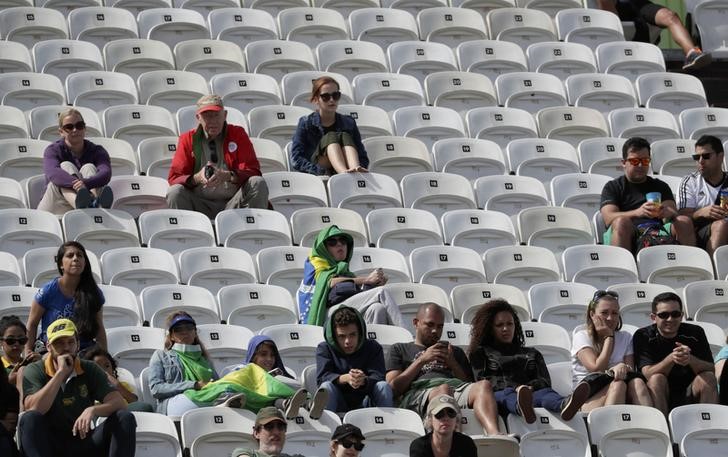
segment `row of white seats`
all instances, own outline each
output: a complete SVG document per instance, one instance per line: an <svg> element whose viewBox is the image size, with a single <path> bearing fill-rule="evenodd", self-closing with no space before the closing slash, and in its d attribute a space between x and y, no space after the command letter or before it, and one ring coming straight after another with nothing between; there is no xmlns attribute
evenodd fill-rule
<svg viewBox="0 0 728 457"><path fill-rule="evenodd" d="M728 5L725 0L711 0L693 1L687 0L686 7L691 14L700 34L702 48L707 52L711 52L714 57L724 59L728 56L728 29L726 28L728 11Z"/></svg>
<svg viewBox="0 0 728 457"><path fill-rule="evenodd" d="M536 408L537 420L529 426L517 415L508 415L506 430L520 437L520 443L512 438L486 436L471 410L463 410L461 422L462 432L473 438L480 454L508 457L541 457L545 456L590 457L592 445L603 455L626 455L634 449L634 442L639 441L641 450L654 457L672 457L674 445L684 457L699 457L719 452L728 443L728 407L723 405L695 404L674 408L666 419L656 408L632 405L619 405L597 408L586 416L586 421L579 415L567 422L542 408ZM135 413L137 425L137 455L141 457L181 457L183 451L192 457L212 455L228 455L236 447L258 448L252 433L256 415L246 410L210 407L193 409L181 417L181 442L172 418L153 413ZM312 420L303 414L288 422L284 451L293 454L299 453L313 457L328 457L330 450L330 438L335 428L343 422L357 425L366 436L366 455L408 456L410 441L424 435L422 420L414 411L395 408L365 408L348 412L342 420L335 414L326 411L319 420ZM499 424L505 433L506 424Z"/></svg>
<svg viewBox="0 0 728 457"><path fill-rule="evenodd" d="M40 40L67 38L87 40L101 48L110 41L127 38L147 38L163 41L172 48L183 39L220 39L243 43L253 40L279 38L307 43L313 47L324 41L339 39L362 39L386 46L397 41L419 39L450 44L454 47L461 41L489 38L517 42L525 49L532 42L562 40L587 43L594 48L600 43L625 39L620 19L613 13L591 9L582 9L580 2L569 0L547 2L525 1L525 8L517 8L513 5L474 5L470 7L451 7L439 0L413 2L392 8L372 2L341 4L342 9L323 7L311 7L303 0L292 0L288 3L270 3L271 8L220 8L204 13L182 8L150 8L135 14L125 9L108 7L76 7L65 17L58 11L46 8L18 7L0 10L0 37L31 47Z"/></svg>

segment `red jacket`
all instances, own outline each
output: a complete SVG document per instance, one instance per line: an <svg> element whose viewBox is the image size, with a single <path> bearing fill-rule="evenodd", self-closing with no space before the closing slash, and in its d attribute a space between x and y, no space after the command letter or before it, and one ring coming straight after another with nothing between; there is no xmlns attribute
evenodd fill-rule
<svg viewBox="0 0 728 457"><path fill-rule="evenodd" d="M260 166L251 142L243 127L227 124L225 130L225 137L223 143L223 159L229 170L236 172L239 184L244 185L248 178L252 176L261 176ZM203 134L202 129L198 127L180 135L169 173L168 178L169 185L180 184L187 186L188 177L199 171L205 164L201 163L200 157L195 155L193 144L196 135L200 135L201 139Z"/></svg>

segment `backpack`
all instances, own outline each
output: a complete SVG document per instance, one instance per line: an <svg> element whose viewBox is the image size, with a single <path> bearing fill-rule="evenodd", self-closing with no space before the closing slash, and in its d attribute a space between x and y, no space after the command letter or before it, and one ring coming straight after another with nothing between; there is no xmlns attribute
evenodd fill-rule
<svg viewBox="0 0 728 457"><path fill-rule="evenodd" d="M638 237L636 241L636 250L637 252L643 248L653 246L672 244L679 244L677 240L672 235L670 231L659 221L654 221L641 224L638 227Z"/></svg>

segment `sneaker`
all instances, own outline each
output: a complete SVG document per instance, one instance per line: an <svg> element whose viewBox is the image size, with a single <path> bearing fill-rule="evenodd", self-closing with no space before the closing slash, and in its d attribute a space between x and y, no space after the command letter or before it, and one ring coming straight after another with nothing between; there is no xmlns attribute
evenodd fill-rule
<svg viewBox="0 0 728 457"><path fill-rule="evenodd" d="M576 386L571 394L563 400L561 410L561 418L565 421L571 420L576 414L584 403L591 396L590 388L587 382L582 381Z"/></svg>
<svg viewBox="0 0 728 457"><path fill-rule="evenodd" d="M224 400L214 406L220 407L228 407L232 408L241 409L245 406L246 401L246 397L244 393L230 393L221 398L218 398L218 400Z"/></svg>
<svg viewBox="0 0 728 457"><path fill-rule="evenodd" d="M294 419L298 414L299 410L303 405L305 403L308 396L308 392L304 389L298 389L292 397L291 397L284 403L285 405L284 413L287 420Z"/></svg>
<svg viewBox="0 0 728 457"><path fill-rule="evenodd" d="M708 65L712 62L712 57L710 53L705 53L699 48L695 48L687 54L685 59L685 63L682 68L684 70L696 70L704 67Z"/></svg>
<svg viewBox="0 0 728 457"><path fill-rule="evenodd" d="M78 190L76 194L75 205L75 209L82 209L91 207L94 200L92 193L85 187Z"/></svg>
<svg viewBox="0 0 728 457"><path fill-rule="evenodd" d="M92 204L92 207L97 208L104 208L106 209L111 208L114 199L113 192L111 188L107 186L104 186L97 197Z"/></svg>
<svg viewBox="0 0 728 457"><path fill-rule="evenodd" d="M327 390L319 388L315 393L309 407L309 417L314 420L318 420L322 415L326 405L328 401L329 394Z"/></svg>
<svg viewBox="0 0 728 457"><path fill-rule="evenodd" d="M523 385L516 388L517 400L517 413L529 424L536 422L536 415L533 406L533 397L531 388L527 386Z"/></svg>

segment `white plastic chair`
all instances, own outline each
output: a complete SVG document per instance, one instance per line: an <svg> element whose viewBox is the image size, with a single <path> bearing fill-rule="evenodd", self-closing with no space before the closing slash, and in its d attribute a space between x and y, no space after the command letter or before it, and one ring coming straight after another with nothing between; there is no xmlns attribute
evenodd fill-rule
<svg viewBox="0 0 728 457"><path fill-rule="evenodd" d="M414 137L380 136L363 140L370 162L368 169L373 172L384 174L391 177L398 182L409 173L433 171L432 159L427 145L419 139Z"/></svg>
<svg viewBox="0 0 728 457"><path fill-rule="evenodd" d="M723 329L728 328L728 320L726 311L728 310L728 300L725 295L728 290L728 282L724 280L704 280L702 281L695 281L687 284L683 290L684 300L686 311L695 321L709 322L717 325Z"/></svg>
<svg viewBox="0 0 728 457"><path fill-rule="evenodd" d="M517 244L517 235L512 221L506 214L495 211L487 211L478 209L466 210L451 210L443 214L441 219L443 230L443 237L446 244L469 248L479 253L483 253L489 249L501 246L512 246Z"/></svg>
<svg viewBox="0 0 728 457"><path fill-rule="evenodd" d="M69 101L74 105L87 107L100 112L109 107L120 104L134 104L138 103L136 83L131 77L123 73L103 71L80 71L69 74L65 80L66 89Z"/></svg>
<svg viewBox="0 0 728 457"><path fill-rule="evenodd" d="M205 38L181 41L175 45L173 50L175 57L176 65L178 70L195 72L204 77L207 82L215 75L233 72L245 72L245 60L241 49L237 44L222 40Z"/></svg>
<svg viewBox="0 0 728 457"><path fill-rule="evenodd" d="M322 181L317 176L305 173L293 172L274 172L265 174L264 177L269 189L269 200L276 210L282 213L289 219L297 209L313 207L328 207L328 200L325 187Z"/></svg>
<svg viewBox="0 0 728 457"><path fill-rule="evenodd" d="M164 346L165 331L160 328L135 326L131 327L119 327L107 329L108 350L117 361L118 365L128 370L136 376L140 374L143 369L149 366L149 361L151 356L155 350L162 350Z"/></svg>
<svg viewBox="0 0 728 457"><path fill-rule="evenodd" d="M64 241L60 223L55 215L41 210L18 208L0 209L0 251L9 252L19 259L30 249L46 247L57 247Z"/></svg>
<svg viewBox="0 0 728 457"><path fill-rule="evenodd" d="M260 330L259 334L268 336L274 341L285 364L300 372L307 366L315 362L315 354L316 348L320 342L324 341L323 328L318 326L302 324L280 324L267 327Z"/></svg>
<svg viewBox="0 0 728 457"><path fill-rule="evenodd" d="M550 281L557 281L561 279L557 260L553 253L545 248L534 246L506 246L489 249L483 256L486 275L488 282L499 284L506 284L515 286L526 292L533 284Z"/></svg>
<svg viewBox="0 0 728 457"><path fill-rule="evenodd" d="M562 81L555 76L545 73L523 72L514 72L501 75L495 80L495 84L500 104L508 108L522 109L533 114L544 108L562 106L566 105L566 93Z"/></svg>
<svg viewBox="0 0 728 457"><path fill-rule="evenodd" d="M445 44L454 49L462 42L487 38L487 32L483 16L473 9L444 6L424 9L417 14L417 19L421 39Z"/></svg>
<svg viewBox="0 0 728 457"><path fill-rule="evenodd" d="M692 13L695 23L698 27L701 35L702 45L707 52L711 52L717 57L723 57L726 53L726 38L728 34L725 27L726 23L725 20L726 10L722 1L712 1L696 2L695 6Z"/></svg>
<svg viewBox="0 0 728 457"><path fill-rule="evenodd" d="M98 47L92 43L84 41L63 39L57 39L38 42L33 46L32 51L36 70L40 73L45 73L57 76L61 81L65 81L67 76L80 71L103 70L104 64L102 56Z"/></svg>
<svg viewBox="0 0 728 457"><path fill-rule="evenodd" d="M352 39L362 41L372 42L379 45L382 49L386 49L391 43L410 40L415 40L419 38L417 22L412 14L402 9L386 8L370 8L358 9L351 12L348 18Z"/></svg>
<svg viewBox="0 0 728 457"><path fill-rule="evenodd" d="M713 256L713 260L715 267L717 275L717 279L728 279L728 248L720 247L715 250Z"/></svg>
<svg viewBox="0 0 728 457"><path fill-rule="evenodd" d="M405 74L391 73L366 73L355 76L352 82L356 103L378 107L389 112L401 107L414 106L421 106L425 104L425 96L420 82L413 76Z"/></svg>
<svg viewBox="0 0 728 457"><path fill-rule="evenodd" d="M296 41L272 40L260 40L248 43L245 47L245 53L248 71L270 75L278 81L286 74L295 71L316 70L315 58L311 49L308 45Z"/></svg>
<svg viewBox="0 0 728 457"><path fill-rule="evenodd" d="M366 219L370 240L379 248L392 249L408 257L414 248L425 246L442 245L443 239L439 223L436 217L430 212L422 209L406 208L379 208L371 211L367 214Z"/></svg>
<svg viewBox="0 0 728 457"><path fill-rule="evenodd" d="M140 457L182 457L181 447L177 436L177 430L172 419L164 415L148 412L133 412L136 423L136 455Z"/></svg>
<svg viewBox="0 0 728 457"><path fill-rule="evenodd" d="M488 12L487 22L491 38L498 40L510 41L516 43L525 51L529 45L536 42L553 41L557 40L555 27L551 18L547 13L533 9L517 8L498 8Z"/></svg>
<svg viewBox="0 0 728 457"><path fill-rule="evenodd" d="M165 329L167 317L175 311L184 311L191 315L198 324L212 324L220 322L215 299L211 292L206 289L194 286L171 284L161 284L145 287L140 294L140 305L144 320L152 327Z"/></svg>
<svg viewBox="0 0 728 457"><path fill-rule="evenodd" d="M592 138L596 136L607 136L609 132L609 128L605 119L599 111L590 108L578 107L552 107L540 110L536 116L539 127L539 133L542 137L566 141L575 147L583 140Z"/></svg>
<svg viewBox="0 0 728 457"><path fill-rule="evenodd" d="M0 13L0 39L19 42L30 48L38 41L54 39L68 39L68 29L66 20L62 13L53 9L28 6L18 6L3 9Z"/></svg>
<svg viewBox="0 0 728 457"><path fill-rule="evenodd" d="M323 42L316 46L316 54L320 70L328 72L336 72L345 76L351 81L358 74L373 72L389 72L389 66L384 52L378 44L365 41L343 39Z"/></svg>
<svg viewBox="0 0 728 457"><path fill-rule="evenodd" d="M171 112L176 112L181 108L195 104L199 98L209 93L209 88L205 77L197 73L190 71L168 70L156 70L143 73L138 77L137 82L139 89L139 103L164 107Z"/></svg>
<svg viewBox="0 0 728 457"><path fill-rule="evenodd" d="M202 407L190 410L181 417L181 434L183 447L190 452L190 457L202 457L208 455L230 455L234 449L241 446L254 448L257 444L253 436L253 430L255 423L255 414L249 410L233 408Z"/></svg>
<svg viewBox="0 0 728 457"><path fill-rule="evenodd" d="M524 138L537 138L539 135L534 117L527 111L518 108L484 107L482 108L474 108L467 112L465 119L470 138L487 139L496 143L504 150L510 140Z"/></svg>
<svg viewBox="0 0 728 457"><path fill-rule="evenodd" d="M143 139L139 143L136 150L137 159L140 171L146 175L167 179L172 159L175 154L178 140L178 136L159 136L159 137Z"/></svg>
<svg viewBox="0 0 728 457"><path fill-rule="evenodd" d="M104 110L101 115L106 136L113 138L120 138L126 140L135 149L143 139L159 136L176 136L178 132L176 123L171 113L161 106L139 105L128 104L112 106Z"/></svg>
<svg viewBox="0 0 728 457"><path fill-rule="evenodd" d="M258 280L253 258L245 251L238 249L226 247L194 247L178 252L178 258L181 282L189 285L203 287L215 295L221 288L231 284L254 283Z"/></svg>
<svg viewBox="0 0 728 457"><path fill-rule="evenodd" d="M503 154L499 145L492 141L483 139L463 138L449 138L436 141L432 146L432 152L436 171L457 174L468 178L472 183L481 176L504 175L506 171L506 165Z"/></svg>
<svg viewBox="0 0 728 457"><path fill-rule="evenodd" d="M568 422L562 420L560 416L543 408L535 408L536 420L533 424L527 424L522 417L512 414L508 415L508 429L520 437L520 449L521 455L529 457L533 456L552 457L558 456L591 457L591 451L587 429L582 417L578 414Z"/></svg>
<svg viewBox="0 0 728 457"><path fill-rule="evenodd" d="M24 285L9 286L8 285L0 287L0 315L4 316L15 315L24 322L27 322L30 312L31 304L38 290Z"/></svg>
<svg viewBox="0 0 728 457"><path fill-rule="evenodd" d="M367 106L359 104L339 104L337 112L350 116L356 120L360 135L364 140L372 137L381 136L393 136L392 124L386 111L376 106Z"/></svg>
<svg viewBox="0 0 728 457"><path fill-rule="evenodd" d="M347 39L349 36L346 23L343 15L337 11L327 8L295 7L283 10L278 14L277 19L281 37L286 40L302 42L313 48L323 42L341 39Z"/></svg>
<svg viewBox="0 0 728 457"><path fill-rule="evenodd" d="M22 186L20 184L17 180L10 178L6 178L0 177L0 209L13 208L25 208L27 207Z"/></svg>
<svg viewBox="0 0 728 457"><path fill-rule="evenodd" d="M290 293L282 287L273 285L257 284L234 284L219 289L217 296L221 318L230 325L243 326L254 332L258 332L263 328L279 324L296 324L298 320L298 310Z"/></svg>
<svg viewBox="0 0 728 457"><path fill-rule="evenodd" d="M65 90L62 82L57 76L51 74L27 72L8 73L0 74L0 100L2 104L12 106L24 111L26 111L38 106L47 105L64 105L66 102Z"/></svg>
<svg viewBox="0 0 728 457"><path fill-rule="evenodd" d="M559 362L571 361L570 349L571 345L569 334L566 329L558 325L544 322L521 322L526 346L533 347L541 352L547 364Z"/></svg>
<svg viewBox="0 0 728 457"><path fill-rule="evenodd" d="M110 71L126 73L135 80L144 72L156 70L174 70L175 66L173 53L169 46L162 41L139 38L128 38L111 41L104 45L103 53L106 66L106 70Z"/></svg>
<svg viewBox="0 0 728 457"><path fill-rule="evenodd" d="M568 8L556 13L555 20L558 31L559 39L566 42L584 44L595 50L598 45L606 42L621 41L625 39L621 21L615 13L594 8Z"/></svg>
<svg viewBox="0 0 728 457"><path fill-rule="evenodd" d="M169 186L166 180L161 178L149 176L118 176L112 178L109 184L113 191L115 200L111 208L123 210L137 218L145 211L156 209L167 209L166 194Z"/></svg>
<svg viewBox="0 0 728 457"><path fill-rule="evenodd" d="M140 215L138 220L141 242L149 247L162 249L174 254L189 248L200 247L211 247L215 245L215 236L211 222L204 214L195 211L172 209L158 209L144 212Z"/></svg>
<svg viewBox="0 0 728 457"><path fill-rule="evenodd" d="M264 248L259 251L256 259L258 268L260 282L267 284L279 285L285 288L290 292L292 296L295 296L303 276L303 272L304 262L310 253L310 248L289 246L274 247Z"/></svg>
<svg viewBox="0 0 728 457"><path fill-rule="evenodd" d="M459 44L456 49L460 70L482 74L493 81L502 74L513 72L524 72L528 70L525 52L518 44L509 41L493 40L471 40Z"/></svg>
<svg viewBox="0 0 728 457"><path fill-rule="evenodd" d="M695 150L695 141L686 139L676 139L674 140L659 140L651 144L652 169L662 175L668 175L682 177L694 172L696 168L696 162L691 158Z"/></svg>
<svg viewBox="0 0 728 457"><path fill-rule="evenodd" d="M17 258L13 254L6 252L0 252L0 263L2 264L2 268L0 268L0 287L13 286L21 286L25 285L23 278L23 271Z"/></svg>
<svg viewBox="0 0 728 457"><path fill-rule="evenodd" d="M399 186L395 180L388 176L376 173L348 174L337 174L330 177L327 183L328 193L331 199L331 207L347 208L355 211L364 217L372 210L382 208L399 208L403 205Z"/></svg>
<svg viewBox="0 0 728 457"><path fill-rule="evenodd" d="M596 174L605 175L614 178L624 175L621 159L622 161L622 147L626 139L613 137L605 137L581 140L577 149L582 170L591 174Z"/></svg>
<svg viewBox="0 0 728 457"><path fill-rule="evenodd" d="M707 107L706 94L701 81L697 77L687 74L660 73L656 72L643 74L636 79L635 84L639 97L639 103L647 108L663 109L677 116L685 109Z"/></svg>
<svg viewBox="0 0 728 457"><path fill-rule="evenodd" d="M596 444L602 455L626 455L634 451L636 439L640 444L639 449L641 453L655 457L673 457L673 452L669 432L665 418L657 409L649 407L636 405L614 405L595 409L590 412L587 419L592 443Z"/></svg>
<svg viewBox="0 0 728 457"><path fill-rule="evenodd" d="M603 245L582 245L568 247L562 254L562 262L565 279L569 281L588 284L598 289L603 290L614 284L633 283L639 282L636 263L631 252L620 247Z"/></svg>
<svg viewBox="0 0 728 457"><path fill-rule="evenodd" d="M676 139L680 138L679 128L673 115L667 111L655 109L641 108L622 108L611 111L608 117L612 135L627 138L637 136L642 137L651 142L664 139Z"/></svg>
<svg viewBox="0 0 728 457"><path fill-rule="evenodd" d="M129 288L138 296L146 286L177 284L179 279L176 264L171 254L160 249L150 248L118 248L104 252L100 257L102 268L104 283L123 286Z"/></svg>
<svg viewBox="0 0 728 457"><path fill-rule="evenodd" d="M692 281L714 279L713 266L710 258L704 250L695 247L675 245L663 245L661 246L651 246L640 250L637 255L637 263L640 279L642 281L667 285L676 289L682 288Z"/></svg>
<svg viewBox="0 0 728 457"><path fill-rule="evenodd" d="M140 243L136 223L131 215L122 210L100 209L77 209L66 212L63 216L62 223L66 239L80 242L87 249L100 256L107 250L123 247L139 247Z"/></svg>
<svg viewBox="0 0 728 457"><path fill-rule="evenodd" d="M530 246L539 246L547 248L558 257L567 247L579 245L590 245L594 243L594 235L592 231L590 219L582 212L573 208L553 207L527 208L519 212L516 219L520 239Z"/></svg>
<svg viewBox="0 0 728 457"><path fill-rule="evenodd" d="M728 119L728 109L716 108L693 108L687 109L681 112L679 117L683 138L696 139L703 135L711 135L719 137L723 141L728 140L728 130L725 125Z"/></svg>
<svg viewBox="0 0 728 457"><path fill-rule="evenodd" d="M344 416L343 423L357 425L366 438L366 442L373 455L398 454L406 455L408 451L410 442L414 439L424 435L424 431L421 418L414 411L398 408L363 408L350 411Z"/></svg>
<svg viewBox="0 0 728 457"><path fill-rule="evenodd" d="M446 211L457 209L472 209L477 208L469 180L459 175L431 172L409 174L402 179L401 183L404 207L428 210L437 217L441 217Z"/></svg>
<svg viewBox="0 0 728 457"><path fill-rule="evenodd" d="M229 41L237 44L242 48L249 42L260 40L271 40L278 39L278 28L274 17L267 11L261 9L243 8L237 7L233 8L222 8L211 10L207 17L212 39Z"/></svg>
<svg viewBox="0 0 728 457"><path fill-rule="evenodd" d="M723 448L728 441L728 408L724 405L700 404L678 406L671 410L669 416L669 424L673 442L679 446L681 455L687 457L703 455L711 455Z"/></svg>
<svg viewBox="0 0 728 457"><path fill-rule="evenodd" d="M566 87L570 104L575 106L595 109L599 111L606 117L611 109L623 108L633 108L637 106L637 99L633 83L625 77L617 74L592 73L572 75L566 79Z"/></svg>
<svg viewBox="0 0 728 457"><path fill-rule="evenodd" d="M424 83L425 77L431 73L441 71L455 71L458 69L455 56L450 46L437 42L412 40L414 41L402 41L393 43L387 47L387 54L391 71L403 74L408 74L417 78L421 85Z"/></svg>
<svg viewBox="0 0 728 457"><path fill-rule="evenodd" d="M545 188L549 191L551 180L561 175L572 173L577 173L581 172L575 147L565 141L554 139L538 138L540 139L524 139L511 141L506 148L506 156L511 170L516 172L516 175L534 177L543 183Z"/></svg>
<svg viewBox="0 0 728 457"><path fill-rule="evenodd" d="M619 294L620 308L620 313L624 323L642 327L653 324L651 317L651 303L653 298L657 295L664 292L677 292L671 287L660 284L632 283L610 285L607 290L615 292Z"/></svg>
<svg viewBox="0 0 728 457"><path fill-rule="evenodd" d="M526 51L529 64L529 70L533 72L540 72L552 74L563 81L571 75L596 72L596 60L592 51L588 46L578 43L556 42L543 42L530 45Z"/></svg>
<svg viewBox="0 0 728 457"><path fill-rule="evenodd" d="M536 178L525 176L499 175L497 176L486 176L477 179L474 184L474 191L478 207L503 213L509 216L514 216L524 208L548 206L548 197L544 185Z"/></svg>
<svg viewBox="0 0 728 457"><path fill-rule="evenodd" d="M252 108L248 113L248 117L250 125L250 134L254 137L260 137L273 140L284 148L295 132L300 117L305 116L311 113L310 109L298 106L276 105L267 105Z"/></svg>
<svg viewBox="0 0 728 457"><path fill-rule="evenodd" d="M598 66L600 72L621 75L626 77L631 81L635 81L638 76L645 73L654 72L666 72L664 58L662 52L658 47L650 43L642 43L630 41L615 41L601 44L595 50Z"/></svg>
<svg viewBox="0 0 728 457"><path fill-rule="evenodd" d="M463 115L470 109L485 106L497 106L497 97L492 83L486 76L479 73L458 71L441 71L425 76L424 85L428 103L436 107L443 107L452 109Z"/></svg>
<svg viewBox="0 0 728 457"><path fill-rule="evenodd" d="M290 228L286 217L278 211L248 208L222 210L216 217L215 221L218 243L226 247L242 249L253 255L263 248L275 246L290 245L292 241Z"/></svg>
<svg viewBox="0 0 728 457"><path fill-rule="evenodd" d="M360 247L355 250L350 263L350 269L353 273L362 275L367 274L376 268L381 268L388 279L388 283L395 283L400 282L407 283L412 282L410 271L407 258L400 252L393 249L365 247Z"/></svg>
<svg viewBox="0 0 728 457"><path fill-rule="evenodd" d="M102 292L105 299L103 310L103 315L104 325L106 329L121 327L128 327L141 326L143 322L137 298L133 292L125 287L102 284L97 285Z"/></svg>
<svg viewBox="0 0 728 457"><path fill-rule="evenodd" d="M465 284L457 286L451 290L451 297L453 313L456 318L459 318L462 323L469 324L482 304L493 299L503 299L509 302L513 307L521 321L531 321L531 315L528 301L524 292L514 286L502 284L477 283L479 284Z"/></svg>
<svg viewBox="0 0 728 457"><path fill-rule="evenodd" d="M550 183L552 201L555 206L560 206L577 209L583 212L590 220L600 207L601 192L605 184L613 179L609 176L589 173L568 173L558 176L554 176Z"/></svg>
<svg viewBox="0 0 728 457"><path fill-rule="evenodd" d="M572 282L548 282L533 285L528 292L531 308L531 315L540 322L552 323L558 325L571 333L577 325L583 322L587 310L587 306L596 292L595 288L590 285Z"/></svg>
<svg viewBox="0 0 728 457"><path fill-rule="evenodd" d="M33 61L29 49L21 43L4 40L0 42L0 53L3 55L0 58L0 73L19 72L32 72L34 67Z"/></svg>
<svg viewBox="0 0 728 457"><path fill-rule="evenodd" d="M138 38L138 30L136 18L130 11L120 8L114 8L106 6L89 6L71 10L68 14L68 19L70 38L91 42L101 50L106 43L120 39L129 39Z"/></svg>
<svg viewBox="0 0 728 457"><path fill-rule="evenodd" d="M418 282L436 285L448 293L456 286L462 284L485 282L485 272L480 255L470 249L452 246L426 246L414 249L410 255L410 263L413 279Z"/></svg>
<svg viewBox="0 0 728 457"><path fill-rule="evenodd" d="M139 12L137 19L140 37L162 41L172 48L178 43L184 40L199 39L206 39L211 37L205 20L199 12L190 9L178 8L152 8Z"/></svg>

